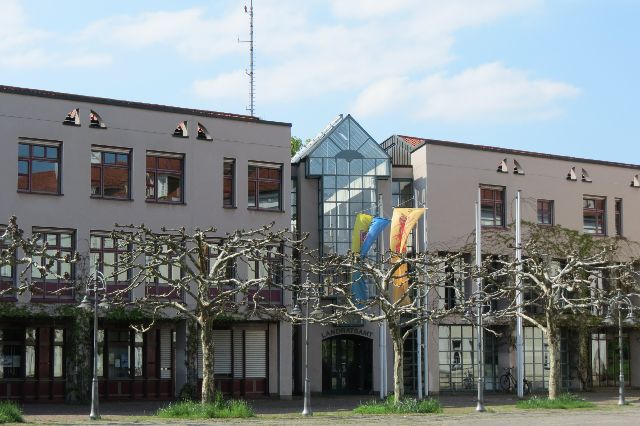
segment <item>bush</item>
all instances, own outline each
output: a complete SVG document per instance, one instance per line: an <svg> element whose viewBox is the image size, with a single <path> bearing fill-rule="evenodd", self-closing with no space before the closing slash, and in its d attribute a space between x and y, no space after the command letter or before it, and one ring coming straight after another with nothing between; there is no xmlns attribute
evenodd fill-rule
<svg viewBox="0 0 640 426"><path fill-rule="evenodd" d="M22 415L22 411L18 405L12 402L5 401L0 403L0 423L21 423L24 421Z"/></svg>
<svg viewBox="0 0 640 426"><path fill-rule="evenodd" d="M191 401L182 401L170 404L166 407L159 409L156 415L163 418L176 418L199 419L222 418L245 418L255 416L254 412L250 406L244 401L238 400L224 400L219 392L217 393L215 402L211 403L203 403Z"/></svg>
<svg viewBox="0 0 640 426"><path fill-rule="evenodd" d="M375 400L362 403L352 411L358 414L397 414L420 413L442 413L442 408L438 400L432 399L428 399L420 401L413 398L405 398L396 404L393 395L382 401Z"/></svg>
<svg viewBox="0 0 640 426"><path fill-rule="evenodd" d="M551 399L534 396L526 400L517 401L516 407L523 409L567 409L590 408L595 407L595 404L580 398L576 395L565 393L552 400Z"/></svg>

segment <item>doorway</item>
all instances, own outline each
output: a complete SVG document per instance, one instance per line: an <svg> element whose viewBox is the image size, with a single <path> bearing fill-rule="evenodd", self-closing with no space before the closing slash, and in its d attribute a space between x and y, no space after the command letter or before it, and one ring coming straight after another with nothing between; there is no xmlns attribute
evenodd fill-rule
<svg viewBox="0 0 640 426"><path fill-rule="evenodd" d="M372 391L372 340L364 337L353 335L339 335L324 340L322 344L322 368L323 392L329 394L366 394Z"/></svg>

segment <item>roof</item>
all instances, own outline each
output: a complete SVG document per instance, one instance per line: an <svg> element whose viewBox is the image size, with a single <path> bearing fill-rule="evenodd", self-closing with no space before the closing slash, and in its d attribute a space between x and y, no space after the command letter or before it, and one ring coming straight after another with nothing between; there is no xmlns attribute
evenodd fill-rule
<svg viewBox="0 0 640 426"><path fill-rule="evenodd" d="M513 149L465 143L423 138L399 136L405 140L409 139L421 142L417 146L413 151L414 152L424 146L431 145L445 146L454 148L478 150L491 152L502 153L512 155L522 155L534 157L567 161L601 165L636 169L640 169L640 165L636 164L616 162L560 155Z"/></svg>
<svg viewBox="0 0 640 426"><path fill-rule="evenodd" d="M425 139L407 136L402 135L398 135L400 138L413 147L416 148L423 144L425 140Z"/></svg>
<svg viewBox="0 0 640 426"><path fill-rule="evenodd" d="M291 123L263 120L258 117L229 113L180 107L146 103L106 98L41 90L0 85L0 93L30 96L82 102L132 108L139 109L199 116L242 121L291 127Z"/></svg>
<svg viewBox="0 0 640 426"><path fill-rule="evenodd" d="M313 151L313 149L323 141L325 136L331 132L334 129L343 121L350 116L345 117L341 114L339 114L319 133L312 139L307 143L292 157L291 161L292 165L297 163L304 158Z"/></svg>

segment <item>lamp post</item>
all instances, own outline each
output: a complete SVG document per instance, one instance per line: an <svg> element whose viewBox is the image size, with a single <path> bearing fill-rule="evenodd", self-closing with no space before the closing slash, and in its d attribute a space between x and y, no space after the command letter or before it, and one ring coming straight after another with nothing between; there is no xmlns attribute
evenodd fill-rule
<svg viewBox="0 0 640 426"><path fill-rule="evenodd" d="M93 373L91 399L91 411L89 417L92 420L100 419L99 408L98 377L97 379L98 347L97 339L98 329L98 309L108 309L108 304L106 298L107 289L104 274L98 270L98 263L96 262L94 275L86 287L86 291L82 301L78 307L88 312L92 310L94 315L93 322ZM99 291L105 291L102 300L98 304L98 295ZM87 295L92 291L94 294L93 306Z"/></svg>
<svg viewBox="0 0 640 426"><path fill-rule="evenodd" d="M623 323L627 325L632 326L636 324L636 320L633 314L633 303L628 297L623 295L619 289L616 295L608 299L609 309L602 323L608 326L615 326L615 321L612 315L612 310L617 309L618 319L618 333L619 355L619 398L618 405L625 405L624 386L625 377L624 376L622 327ZM625 306L629 311L624 321L622 319L622 310Z"/></svg>
<svg viewBox="0 0 640 426"><path fill-rule="evenodd" d="M482 291L477 291L471 295L471 300L477 299L477 311L474 315L473 308L467 309L464 314L465 318L474 325L476 326L478 338L477 341L478 358L477 365L478 369L477 392L477 401L476 412L485 412L484 397L484 367L483 318L483 313L484 299L486 294Z"/></svg>
<svg viewBox="0 0 640 426"><path fill-rule="evenodd" d="M296 299L296 303L292 311L292 315L299 318L302 312L299 306L299 302L305 302L306 308L306 314L304 315L305 329L305 365L304 370L305 374L304 397L303 410L301 414L304 416L309 416L313 415L310 404L310 381L308 373L308 345L309 309L309 304L311 300L315 303L315 307L311 314L315 319L322 315L322 311L319 305L319 301L320 299L317 290L314 290L308 276L302 286L301 290ZM305 294L302 296L299 294L301 293Z"/></svg>

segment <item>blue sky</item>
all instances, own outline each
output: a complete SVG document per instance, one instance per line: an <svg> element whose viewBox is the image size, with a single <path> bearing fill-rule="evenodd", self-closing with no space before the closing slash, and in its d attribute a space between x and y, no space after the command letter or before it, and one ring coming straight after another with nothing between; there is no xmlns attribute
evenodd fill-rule
<svg viewBox="0 0 640 426"><path fill-rule="evenodd" d="M293 123L292 133L305 139L312 137L339 113L350 113L380 142L393 133L640 164L640 120L638 116L640 61L638 53L640 2L632 0L391 0L255 0L256 74L256 115L262 118ZM246 114L248 103L248 47L237 39L248 39L248 18L243 9L248 0L182 1L152 0L60 3L42 0L3 0L3 14L0 18L0 84Z"/></svg>

